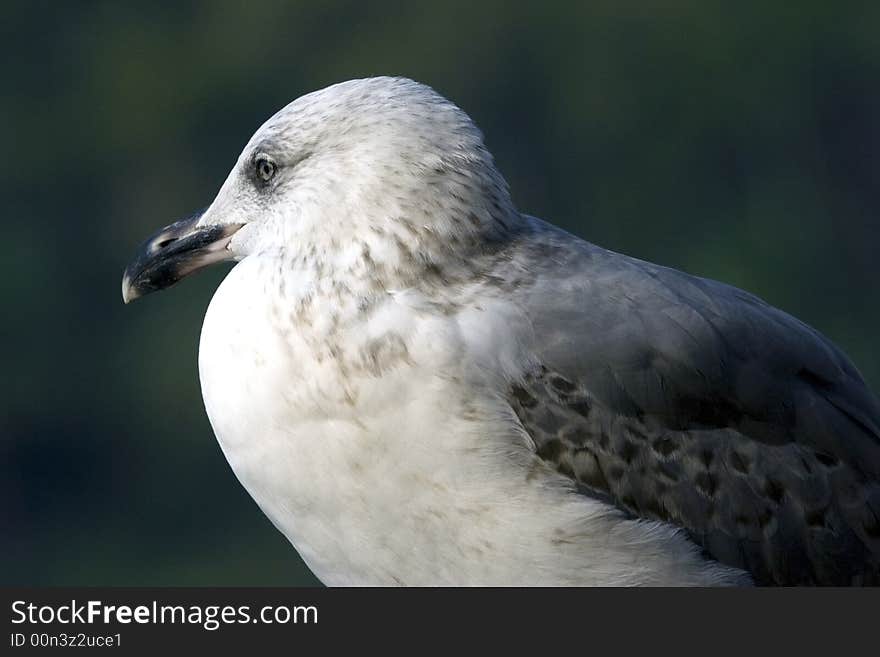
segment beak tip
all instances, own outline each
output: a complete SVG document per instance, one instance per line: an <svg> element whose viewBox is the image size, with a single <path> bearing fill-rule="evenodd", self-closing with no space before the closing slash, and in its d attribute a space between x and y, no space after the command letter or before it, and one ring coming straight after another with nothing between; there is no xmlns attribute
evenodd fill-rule
<svg viewBox="0 0 880 657"><path fill-rule="evenodd" d="M139 296L136 289L132 285L128 274L124 274L122 281L122 297L124 304L128 304Z"/></svg>

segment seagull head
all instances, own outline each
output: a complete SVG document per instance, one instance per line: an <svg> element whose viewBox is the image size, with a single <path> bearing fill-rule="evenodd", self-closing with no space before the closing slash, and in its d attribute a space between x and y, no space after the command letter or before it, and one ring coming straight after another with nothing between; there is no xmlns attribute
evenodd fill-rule
<svg viewBox="0 0 880 657"><path fill-rule="evenodd" d="M506 183L496 168L478 128L464 112L430 88L406 78L379 77L344 82L298 98L266 121L248 142L212 203L204 210L156 231L142 246L123 276L122 293L125 302L167 287L209 264L258 256L321 260L323 265L350 266L352 259L366 256L397 272L438 265L444 258L468 258L468 251L509 228L515 214Z"/></svg>

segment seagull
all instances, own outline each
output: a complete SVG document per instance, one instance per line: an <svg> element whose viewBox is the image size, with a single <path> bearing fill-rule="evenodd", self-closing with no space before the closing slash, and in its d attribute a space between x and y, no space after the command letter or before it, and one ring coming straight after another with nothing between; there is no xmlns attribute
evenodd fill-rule
<svg viewBox="0 0 880 657"><path fill-rule="evenodd" d="M213 296L203 321L198 358L204 406L221 449L242 486L326 585L452 585L551 586L880 585L880 404L849 359L821 333L741 289L603 249L517 210L478 128L462 110L429 87L405 78L379 77L345 82L300 97L269 118L250 139L212 203L204 211L163 228L146 241L123 275L124 302L170 286L213 262L237 261Z"/></svg>

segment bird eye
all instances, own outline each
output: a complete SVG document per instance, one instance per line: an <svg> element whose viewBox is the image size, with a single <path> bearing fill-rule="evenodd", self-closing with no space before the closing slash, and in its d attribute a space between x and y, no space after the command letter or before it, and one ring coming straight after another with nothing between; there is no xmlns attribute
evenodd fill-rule
<svg viewBox="0 0 880 657"><path fill-rule="evenodd" d="M277 168L274 162L272 162L268 157L260 156L255 161L255 172L258 179L267 184L275 175Z"/></svg>

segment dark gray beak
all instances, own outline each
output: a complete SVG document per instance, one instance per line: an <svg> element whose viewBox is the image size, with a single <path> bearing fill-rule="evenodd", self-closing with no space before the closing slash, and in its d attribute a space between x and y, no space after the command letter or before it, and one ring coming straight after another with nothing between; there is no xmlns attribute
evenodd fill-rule
<svg viewBox="0 0 880 657"><path fill-rule="evenodd" d="M122 295L125 303L155 291L169 287L190 274L211 264L234 258L227 247L232 237L244 224L196 227L202 211L190 217L176 222L160 230L141 245L136 256L125 271L122 282Z"/></svg>

